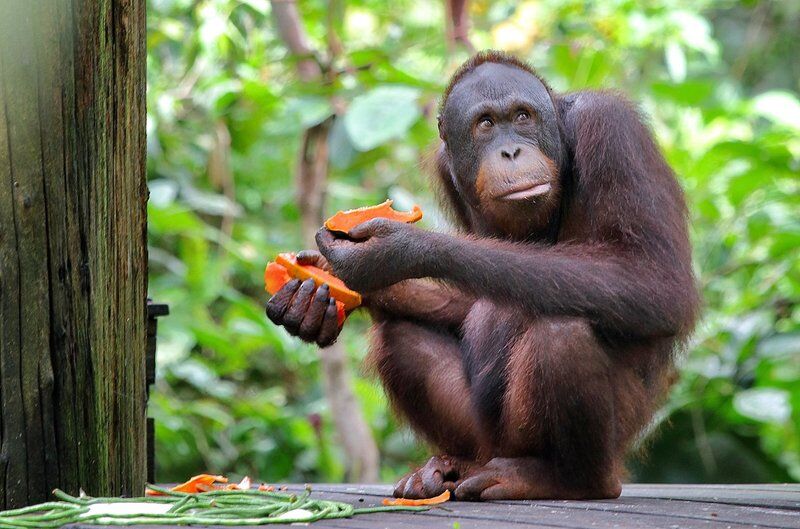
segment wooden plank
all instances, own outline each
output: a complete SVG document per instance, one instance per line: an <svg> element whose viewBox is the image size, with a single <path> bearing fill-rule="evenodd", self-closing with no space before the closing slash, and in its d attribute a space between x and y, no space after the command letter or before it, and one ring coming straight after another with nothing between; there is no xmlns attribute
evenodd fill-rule
<svg viewBox="0 0 800 529"><path fill-rule="evenodd" d="M585 501L494 502L490 505L532 505L554 509L574 509L586 511L601 511L626 514L646 515L678 519L719 521L732 524L757 525L765 527L800 527L800 512L790 509L772 508L709 502L687 501L658 498L638 498L633 495L640 486L633 486L625 488L629 491L617 500ZM357 485L316 485L315 490L329 497L337 493L342 494L341 501L347 501L347 497L387 497L391 492L391 487L379 485L358 486ZM788 487L777 486L772 488L778 493L781 489L787 489L787 494L794 494L792 486ZM648 492L659 487L646 487ZM664 492L675 495L674 491ZM454 502L446 505L459 505ZM301 490L291 487L290 490ZM786 503L778 501L772 503ZM794 486L795 490L800 487Z"/></svg>
<svg viewBox="0 0 800 529"><path fill-rule="evenodd" d="M697 485L652 485L630 484L624 486L621 498L652 498L657 499L695 501L770 508L800 509L800 485L793 484L783 485L761 485L751 486ZM388 485L321 484L314 487L321 491L341 492L390 496L393 488Z"/></svg>
<svg viewBox="0 0 800 529"><path fill-rule="evenodd" d="M731 490L736 491L743 490L766 491L780 491L786 493L800 493L800 483L765 483L763 484L632 484L626 485L626 488L631 490L642 489L662 489L666 490L677 489L684 489L688 488L702 490Z"/></svg>
<svg viewBox="0 0 800 529"><path fill-rule="evenodd" d="M623 490L623 497L642 498L655 498L741 505L770 508L779 508L800 510L800 487L793 485L771 488L763 486L757 488L725 486L673 485L628 485Z"/></svg>
<svg viewBox="0 0 800 529"><path fill-rule="evenodd" d="M422 513L379 513L360 515L348 519L316 521L312 527L325 528L389 528L424 527L452 529L456 523L462 528L493 529L500 527L526 528L599 529L631 528L636 529L674 529L679 528L734 529L758 527L781 529L800 529L800 512L790 508L770 508L688 500L677 500L666 497L641 497L636 495L655 496L674 496L683 491L683 495L709 493L709 487L686 486L678 487L647 485L626 486L626 494L617 500L575 501L451 502ZM313 497L347 502L359 507L379 505L382 499L391 493L392 487L387 485L372 485L326 484L313 486ZM715 487L714 491L727 498L754 491L748 487ZM797 493L797 486L763 486L764 490L756 491L783 494L790 497ZM303 491L302 485L289 485L288 491Z"/></svg>
<svg viewBox="0 0 800 529"><path fill-rule="evenodd" d="M800 527L800 512L789 510L735 505L673 500L641 498L631 499L620 498L616 500L547 502L536 502L537 505L546 506L556 509L576 509L586 511L595 511L621 513L643 514L666 517L675 520L689 519L696 520L712 520L734 524L757 525L764 527ZM503 505L508 502L496 502Z"/></svg>
<svg viewBox="0 0 800 529"><path fill-rule="evenodd" d="M672 497L683 491L700 491L715 492L723 494L738 494L742 491L755 491L778 492L788 497L793 497L800 494L800 484L741 484L723 485L715 484L711 485L689 484L626 484L623 488L622 496L632 495L637 496L644 494L650 496ZM393 489L391 484L363 484L341 483L322 483L313 486L340 491L360 491L370 494L389 494Z"/></svg>
<svg viewBox="0 0 800 529"><path fill-rule="evenodd" d="M481 503L467 502L453 502L445 504L445 508L468 518L491 519L506 522L527 523L533 520L561 527L614 527L620 525L620 519L624 519L624 527L670 527L677 523L683 526L715 527L719 524L731 527L742 527L756 525L763 527L788 528L800 527L800 512L737 506L693 503L651 499L631 500L620 499L597 501L530 501ZM363 497L365 505L376 504L383 496L361 494L352 490L348 492L323 492L320 486L315 486L315 492L321 497L360 505L358 499ZM445 515L438 509L427 513L432 516ZM302 490L291 486L289 490Z"/></svg>

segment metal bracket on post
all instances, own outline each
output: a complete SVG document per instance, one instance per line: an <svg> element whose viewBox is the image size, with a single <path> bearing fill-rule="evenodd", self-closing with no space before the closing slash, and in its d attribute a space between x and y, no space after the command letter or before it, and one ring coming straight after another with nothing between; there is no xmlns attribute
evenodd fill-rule
<svg viewBox="0 0 800 529"><path fill-rule="evenodd" d="M156 350L158 317L169 315L169 306L166 304L160 304L154 303L148 297L147 302L147 342L145 362L146 397L149 402L150 386L155 383L156 375ZM147 480L150 484L155 482L155 436L154 419L146 417L147 437Z"/></svg>

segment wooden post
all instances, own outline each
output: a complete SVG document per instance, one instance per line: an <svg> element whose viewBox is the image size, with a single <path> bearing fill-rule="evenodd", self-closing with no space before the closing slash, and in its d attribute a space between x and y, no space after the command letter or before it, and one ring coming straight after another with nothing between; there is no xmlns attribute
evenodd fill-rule
<svg viewBox="0 0 800 529"><path fill-rule="evenodd" d="M147 257L146 252L145 112L145 0L1 0L0 13L0 508L11 508L47 500L56 486L76 494L79 487L94 495L142 494L146 468L145 379Z"/></svg>

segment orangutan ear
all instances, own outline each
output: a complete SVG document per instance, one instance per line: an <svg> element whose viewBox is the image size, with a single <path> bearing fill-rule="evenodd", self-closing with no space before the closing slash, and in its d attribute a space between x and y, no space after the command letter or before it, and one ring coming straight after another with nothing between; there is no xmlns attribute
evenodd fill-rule
<svg viewBox="0 0 800 529"><path fill-rule="evenodd" d="M438 113L437 118L437 124L439 135L439 136L443 141L447 141L446 140L443 128L442 119L442 115Z"/></svg>

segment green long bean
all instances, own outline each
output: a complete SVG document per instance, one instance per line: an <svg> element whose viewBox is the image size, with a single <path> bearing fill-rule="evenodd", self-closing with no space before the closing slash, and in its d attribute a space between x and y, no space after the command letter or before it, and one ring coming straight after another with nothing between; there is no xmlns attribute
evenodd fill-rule
<svg viewBox="0 0 800 529"><path fill-rule="evenodd" d="M250 526L283 523L311 522L322 519L348 518L355 515L380 512L417 511L428 510L426 506L384 506L356 508L347 503L310 498L311 490L308 486L302 494L288 493L284 494L257 490L217 490L195 494L174 491L149 484L147 488L164 495L133 498L96 498L85 496L75 497L56 488L53 495L59 500L22 508L0 512L0 529L57 529L67 524L78 523L112 526L159 525L189 525ZM101 504L122 504L126 503L170 504L169 509L163 513L91 513L91 506Z"/></svg>

